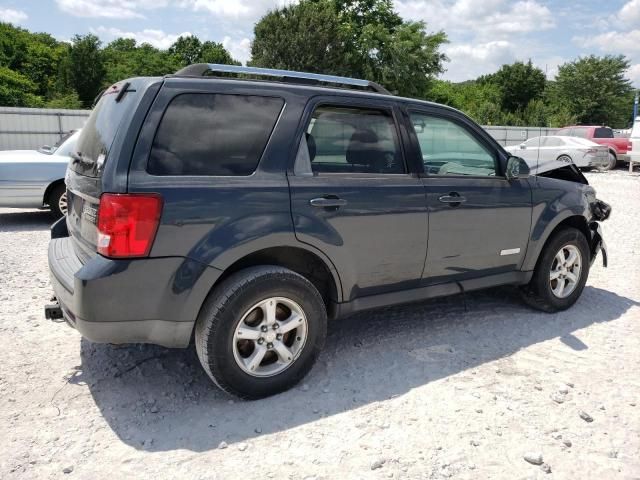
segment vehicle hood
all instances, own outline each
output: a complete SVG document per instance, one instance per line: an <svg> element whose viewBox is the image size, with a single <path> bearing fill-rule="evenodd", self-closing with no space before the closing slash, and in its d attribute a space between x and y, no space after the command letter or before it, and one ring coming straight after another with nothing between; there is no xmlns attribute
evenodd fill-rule
<svg viewBox="0 0 640 480"><path fill-rule="evenodd" d="M34 150L10 150L8 151L0 151L0 163L34 163L46 161L50 162L55 161L60 163L64 163L68 162L68 157L44 154Z"/></svg>

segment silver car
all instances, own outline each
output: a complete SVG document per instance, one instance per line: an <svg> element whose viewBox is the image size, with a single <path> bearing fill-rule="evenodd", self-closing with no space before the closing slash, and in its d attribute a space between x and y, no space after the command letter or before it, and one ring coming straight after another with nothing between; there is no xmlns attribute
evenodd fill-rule
<svg viewBox="0 0 640 480"><path fill-rule="evenodd" d="M571 163L580 168L605 168L608 164L608 148L583 138L563 136L544 136L532 138L521 144L507 147L506 150L514 155L522 158L528 163L532 174L540 173L558 168Z"/></svg>
<svg viewBox="0 0 640 480"><path fill-rule="evenodd" d="M80 131L66 134L54 147L43 147L39 150L26 150L0 151L0 207L27 208L40 208L47 205L56 217L65 216L67 209L67 199L64 178L70 155L74 149Z"/></svg>

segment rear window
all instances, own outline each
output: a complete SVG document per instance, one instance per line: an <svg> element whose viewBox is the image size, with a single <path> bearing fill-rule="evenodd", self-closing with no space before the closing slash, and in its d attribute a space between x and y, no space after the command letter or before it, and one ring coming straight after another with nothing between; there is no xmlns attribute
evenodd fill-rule
<svg viewBox="0 0 640 480"><path fill-rule="evenodd" d="M167 108L159 126L152 147L147 169L150 174L162 176L167 175L217 176L244 176L252 174L256 168L284 104L283 99L279 98L243 95L211 94L193 93L195 94L182 94L173 99Z"/></svg>
<svg viewBox="0 0 640 480"><path fill-rule="evenodd" d="M594 138L614 138L613 130L611 128L601 127L600 128L596 128L594 134Z"/></svg>
<svg viewBox="0 0 640 480"><path fill-rule="evenodd" d="M115 101L118 91L112 87L107 94L103 95L93 110L87 122L83 127L77 141L75 151L70 153L72 159L69 168L82 175L96 177L101 175L108 153L124 114L134 100L135 96L132 92L124 95L119 102Z"/></svg>

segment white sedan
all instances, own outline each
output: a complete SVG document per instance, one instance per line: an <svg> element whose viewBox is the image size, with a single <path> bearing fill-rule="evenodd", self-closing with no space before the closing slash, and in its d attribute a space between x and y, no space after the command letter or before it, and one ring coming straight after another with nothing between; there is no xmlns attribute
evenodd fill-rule
<svg viewBox="0 0 640 480"><path fill-rule="evenodd" d="M53 147L44 147L39 150L24 150L0 151L0 207L31 208L40 208L47 204L56 217L66 214L67 208L66 188L64 180L69 157L74 148L80 131L65 136Z"/></svg>
<svg viewBox="0 0 640 480"><path fill-rule="evenodd" d="M605 168L608 164L608 148L582 138L563 136L544 136L532 138L519 145L510 146L505 148L509 153L522 158L528 163L532 174L540 173L556 169L572 163L581 168Z"/></svg>

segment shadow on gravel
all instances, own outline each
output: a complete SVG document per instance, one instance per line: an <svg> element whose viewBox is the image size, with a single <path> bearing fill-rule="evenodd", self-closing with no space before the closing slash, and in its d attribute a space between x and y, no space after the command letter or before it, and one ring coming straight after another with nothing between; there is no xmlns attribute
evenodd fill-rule
<svg viewBox="0 0 640 480"><path fill-rule="evenodd" d="M22 210L10 211L4 210L0 215L0 232L18 232L29 231L48 230L55 220L50 211L46 210L32 210L28 211Z"/></svg>
<svg viewBox="0 0 640 480"><path fill-rule="evenodd" d="M216 448L222 440L230 444L265 434L278 432L405 393L414 388L512 354L527 346L560 336L572 351L590 348L571 334L592 324L615 320L630 308L639 303L598 288L587 287L578 303L568 311L551 315L531 310L521 304L514 288L503 288L359 314L330 324L325 350L303 386L264 400L249 402L235 400L218 390L203 372L193 349L170 350L152 346L128 346L119 348L82 341L81 350L82 365L70 381L87 385L104 418L122 441L138 449L153 451L184 449L200 452Z"/></svg>

